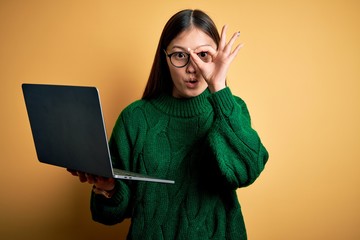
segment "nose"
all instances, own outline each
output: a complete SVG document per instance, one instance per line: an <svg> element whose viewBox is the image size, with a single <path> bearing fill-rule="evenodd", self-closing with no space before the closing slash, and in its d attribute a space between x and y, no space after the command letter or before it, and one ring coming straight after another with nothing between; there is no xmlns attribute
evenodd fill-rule
<svg viewBox="0 0 360 240"><path fill-rule="evenodd" d="M190 59L188 64L186 66L186 72L189 73L195 73L196 71L196 66L194 62Z"/></svg>

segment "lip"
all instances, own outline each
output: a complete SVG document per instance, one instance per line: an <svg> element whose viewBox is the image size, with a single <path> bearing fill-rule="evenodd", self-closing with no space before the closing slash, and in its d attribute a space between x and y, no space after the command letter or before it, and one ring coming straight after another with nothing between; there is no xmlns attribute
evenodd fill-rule
<svg viewBox="0 0 360 240"><path fill-rule="evenodd" d="M195 79L192 79L185 81L185 85L189 88L193 88L197 87L197 86L199 83L199 81Z"/></svg>

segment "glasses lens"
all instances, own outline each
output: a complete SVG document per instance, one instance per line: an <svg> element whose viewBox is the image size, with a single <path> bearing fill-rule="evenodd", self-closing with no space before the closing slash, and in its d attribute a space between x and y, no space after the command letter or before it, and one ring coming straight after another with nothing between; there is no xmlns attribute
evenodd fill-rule
<svg viewBox="0 0 360 240"><path fill-rule="evenodd" d="M188 54L184 52L175 52L171 54L170 59L171 63L176 67L184 67L189 61L189 54Z"/></svg>
<svg viewBox="0 0 360 240"><path fill-rule="evenodd" d="M176 67L181 68L185 66L189 63L190 58L190 54L183 52L174 52L169 55L171 63ZM201 52L197 54L200 59L204 62L211 62L212 60L212 58L210 54L207 53L209 52Z"/></svg>

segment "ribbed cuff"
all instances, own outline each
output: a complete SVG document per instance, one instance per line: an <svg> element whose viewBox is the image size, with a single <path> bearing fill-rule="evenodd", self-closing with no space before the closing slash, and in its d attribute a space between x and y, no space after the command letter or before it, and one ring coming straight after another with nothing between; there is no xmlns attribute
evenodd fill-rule
<svg viewBox="0 0 360 240"><path fill-rule="evenodd" d="M227 87L223 89L210 95L208 98L210 102L213 107L216 114L222 114L226 116L230 115L233 109L235 102L235 100L229 87Z"/></svg>

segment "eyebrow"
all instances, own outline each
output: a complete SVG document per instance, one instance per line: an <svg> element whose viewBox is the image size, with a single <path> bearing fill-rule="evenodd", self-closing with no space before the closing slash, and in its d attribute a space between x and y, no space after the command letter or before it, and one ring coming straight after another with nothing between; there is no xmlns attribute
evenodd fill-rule
<svg viewBox="0 0 360 240"><path fill-rule="evenodd" d="M174 45L171 49L177 48L181 49L186 50L185 48L177 45Z"/></svg>
<svg viewBox="0 0 360 240"><path fill-rule="evenodd" d="M173 50L174 48L178 48L181 49L186 52L187 52L187 48L177 45L175 45L170 49ZM206 46L211 46L211 44L202 44L204 45L200 45L195 48L195 49Z"/></svg>

